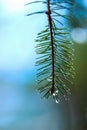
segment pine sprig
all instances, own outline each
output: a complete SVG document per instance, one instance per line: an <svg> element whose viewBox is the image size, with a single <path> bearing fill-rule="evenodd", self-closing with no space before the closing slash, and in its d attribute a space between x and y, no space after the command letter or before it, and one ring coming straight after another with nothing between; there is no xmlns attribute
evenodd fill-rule
<svg viewBox="0 0 87 130"><path fill-rule="evenodd" d="M72 43L70 40L69 36L69 32L67 28L63 27L58 27L58 24L62 24L63 26L62 20L61 22L58 18L59 16L68 19L66 18L70 18L69 16L59 13L58 10L63 9L70 9L69 6L70 5L71 7L72 3L71 4L70 0L55 1L51 0L42 1L36 1L31 3L35 3L42 2L42 3L47 5L47 10L45 11L30 13L32 14L28 14L28 16L33 14L44 13L47 15L48 19L48 25L46 25L44 30L37 34L36 42L38 43L36 46L36 53L40 56L37 58L36 65L40 67L37 70L37 79L38 89L42 94L43 92L44 97L47 98L51 96L57 103L59 102L59 98L62 97L66 98L69 93L70 95L70 90L69 86L73 83L71 82L74 74L73 75L74 70L72 62L72 54L73 50L72 47ZM65 5L62 4L65 3L69 4L68 7Z"/></svg>

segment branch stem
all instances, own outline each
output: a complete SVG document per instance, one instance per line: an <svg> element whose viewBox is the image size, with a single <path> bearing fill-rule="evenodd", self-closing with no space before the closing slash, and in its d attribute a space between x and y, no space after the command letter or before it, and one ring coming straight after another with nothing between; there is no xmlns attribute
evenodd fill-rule
<svg viewBox="0 0 87 130"><path fill-rule="evenodd" d="M54 77L55 76L54 73L54 41L53 28L53 23L52 25L53 22L51 14L50 1L51 0L47 0L47 7L48 11L47 9L46 13L48 16L49 23L50 29L50 36L51 40L52 52L52 83L51 94L53 94L55 90L55 86Z"/></svg>

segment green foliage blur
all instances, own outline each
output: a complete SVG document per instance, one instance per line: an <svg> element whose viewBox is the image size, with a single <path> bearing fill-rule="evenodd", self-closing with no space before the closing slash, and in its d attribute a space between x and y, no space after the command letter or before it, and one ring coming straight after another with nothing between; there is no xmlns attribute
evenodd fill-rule
<svg viewBox="0 0 87 130"><path fill-rule="evenodd" d="M72 38L72 39L74 43L74 50L75 48L74 55L74 63L75 71L76 75L75 73L74 85L72 87L71 85L73 95L74 97L74 102L76 103L76 107L78 112L76 112L80 114L78 115L77 113L77 115L79 119L77 122L77 126L75 130L86 130L87 128L87 4L86 0L70 0L71 3L72 1L72 11L69 10L67 13L73 18L71 20L67 22L68 27L71 28L71 36L74 29L75 29L79 30L78 29L80 30L76 32L74 36L76 40L77 39L80 39L76 41ZM83 38L84 37L81 32L81 28L84 32L85 29L85 40L81 42L81 41Z"/></svg>
<svg viewBox="0 0 87 130"><path fill-rule="evenodd" d="M81 29L86 30L86 40L81 43L73 41L74 43L75 54L74 57L74 64L76 75L75 74L74 88L72 88L76 99L75 98L77 105L78 103L78 108L80 112L81 116L81 122L79 122L83 125L82 126L81 128L78 122L78 129L81 130L86 130L87 126L87 116L86 118L87 112L87 5L83 4L84 3L81 3L85 1L71 0L74 2L73 11L69 14L73 16L73 20L69 21L69 26L71 29L72 30L76 28L80 28ZM78 38L79 37L83 38L84 37L80 35L80 31L78 34Z"/></svg>

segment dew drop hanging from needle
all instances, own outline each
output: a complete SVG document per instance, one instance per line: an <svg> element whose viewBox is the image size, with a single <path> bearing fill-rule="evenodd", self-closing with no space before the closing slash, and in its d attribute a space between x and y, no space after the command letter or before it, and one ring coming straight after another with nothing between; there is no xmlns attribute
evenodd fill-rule
<svg viewBox="0 0 87 130"><path fill-rule="evenodd" d="M59 103L60 101L58 94L59 92L57 89L53 94L53 101L54 99L55 103Z"/></svg>

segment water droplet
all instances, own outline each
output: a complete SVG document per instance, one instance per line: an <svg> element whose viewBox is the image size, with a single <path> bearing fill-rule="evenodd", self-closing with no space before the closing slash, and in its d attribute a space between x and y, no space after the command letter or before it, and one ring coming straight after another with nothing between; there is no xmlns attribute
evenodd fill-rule
<svg viewBox="0 0 87 130"><path fill-rule="evenodd" d="M48 77L50 78L47 78L47 81L51 82L52 81L52 77Z"/></svg>
<svg viewBox="0 0 87 130"><path fill-rule="evenodd" d="M55 93L58 94L59 91L57 89Z"/></svg>
<svg viewBox="0 0 87 130"><path fill-rule="evenodd" d="M53 96L56 96L55 92L54 94L53 92Z"/></svg>
<svg viewBox="0 0 87 130"><path fill-rule="evenodd" d="M50 82L53 80L50 79L46 79Z"/></svg>
<svg viewBox="0 0 87 130"><path fill-rule="evenodd" d="M43 47L39 46L38 46L39 49Z"/></svg>
<svg viewBox="0 0 87 130"><path fill-rule="evenodd" d="M53 94L53 101L54 99L55 103L59 103L60 101L58 94L59 92L57 89Z"/></svg>
<svg viewBox="0 0 87 130"><path fill-rule="evenodd" d="M51 94L51 90L49 93Z"/></svg>
<svg viewBox="0 0 87 130"><path fill-rule="evenodd" d="M57 96L59 91L57 89L53 94L54 97Z"/></svg>
<svg viewBox="0 0 87 130"><path fill-rule="evenodd" d="M58 103L61 101L58 99L56 99L55 102Z"/></svg>

